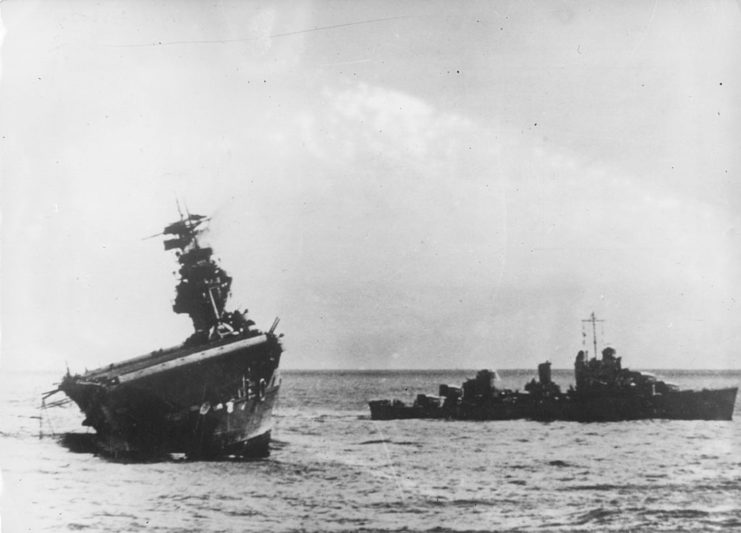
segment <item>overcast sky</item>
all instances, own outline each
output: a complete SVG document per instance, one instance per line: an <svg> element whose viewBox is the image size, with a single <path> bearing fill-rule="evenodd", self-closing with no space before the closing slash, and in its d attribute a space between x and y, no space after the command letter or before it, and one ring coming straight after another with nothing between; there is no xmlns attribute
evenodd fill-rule
<svg viewBox="0 0 741 533"><path fill-rule="evenodd" d="M0 5L3 28L0 108L2 205L2 368L83 369L180 343L191 331L189 318L172 313L176 262L157 239L141 240L177 218L176 197L193 212L214 217L206 237L234 280L232 305L247 308L265 329L278 314L287 340L284 368L530 368L546 358L559 368L570 367L581 344L581 321L593 311L606 320L603 338L634 368L741 368L741 11L737 2L379 1L253 2L7 1Z"/></svg>

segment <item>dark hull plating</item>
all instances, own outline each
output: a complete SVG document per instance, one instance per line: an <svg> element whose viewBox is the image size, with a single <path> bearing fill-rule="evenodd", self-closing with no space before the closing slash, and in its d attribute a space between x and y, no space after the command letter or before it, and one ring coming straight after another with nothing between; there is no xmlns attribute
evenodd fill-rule
<svg viewBox="0 0 741 533"><path fill-rule="evenodd" d="M698 390L673 391L665 394L645 397L606 394L594 395L564 394L552 397L540 397L525 393L512 393L506 397L471 403L463 402L452 405L422 407L384 400L370 402L371 418L375 420L422 418L439 418L463 420L503 420L528 419L548 421L557 420L587 422L598 422L647 419L722 420L731 420L733 413L738 389L734 387L714 390Z"/></svg>
<svg viewBox="0 0 741 533"><path fill-rule="evenodd" d="M281 348L277 338L269 333L248 338L241 336L193 348L168 350L89 372L80 376L66 376L59 388L76 402L87 418L83 423L96 429L100 451L116 457L154 456L169 453L184 453L193 458L207 458L232 455L263 456L268 454L272 419L272 410L277 400L280 383L278 370Z"/></svg>

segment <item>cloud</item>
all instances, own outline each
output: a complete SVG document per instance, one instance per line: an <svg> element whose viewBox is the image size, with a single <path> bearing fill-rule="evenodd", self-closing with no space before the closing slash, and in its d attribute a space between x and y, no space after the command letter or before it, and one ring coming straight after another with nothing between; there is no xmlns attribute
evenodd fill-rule
<svg viewBox="0 0 741 533"><path fill-rule="evenodd" d="M710 332L686 317L701 315L720 322L740 289L734 276L726 229L733 221L726 213L657 182L559 148L531 134L475 121L437 108L419 98L366 83L335 90L324 89L322 105L301 116L300 136L325 174L301 187L303 201L311 204L316 194L334 199L312 214L295 229L316 253L301 259L304 287L312 287L324 296L314 303L335 318L339 346L345 347L346 360L375 349L388 352L380 364L393 364L392 353L408 354L400 364L416 365L423 353L445 367L442 345L452 350L464 339L469 361L486 356L484 347L499 347L532 357L545 342L568 348L581 318L594 308L617 323L632 324L638 316L657 327L667 322L684 323L684 341L663 342L682 355L684 365L693 365L687 345L705 343ZM661 342L662 330L656 328L629 347ZM727 333L717 342L729 348L736 337ZM370 330L385 338L382 348ZM504 358L508 365L517 365L517 358Z"/></svg>
<svg viewBox="0 0 741 533"><path fill-rule="evenodd" d="M476 129L472 122L457 114L438 111L421 99L402 92L362 83L335 91L326 87L322 94L329 108L320 117L323 131L330 139L338 141L342 149L339 153L333 152L332 157L338 156L348 159L372 155L392 160L407 159L413 164L423 162L425 158L432 157L434 161L454 155L463 142L475 135ZM320 132L304 129L305 133L313 136ZM318 123L304 118L304 126ZM328 157L328 152L316 152L318 156Z"/></svg>

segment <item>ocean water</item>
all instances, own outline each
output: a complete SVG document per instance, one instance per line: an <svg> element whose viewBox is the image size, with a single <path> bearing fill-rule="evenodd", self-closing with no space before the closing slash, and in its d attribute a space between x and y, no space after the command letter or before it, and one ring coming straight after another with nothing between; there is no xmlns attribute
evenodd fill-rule
<svg viewBox="0 0 741 533"><path fill-rule="evenodd" d="M46 410L39 419L40 392L51 388L58 375L5 373L0 379L0 460L2 464L2 533L21 531L167 532L266 531L470 531L741 530L741 412L736 405L736 420L729 422L683 421L643 421L591 424L522 421L466 422L432 420L370 421L367 400L394 397L411 400L419 392L435 393L439 383L459 384L474 371L384 372L285 372L275 423L272 457L255 461L116 463L85 453L72 453L53 437L67 431L83 432L80 413L73 404ZM741 372L657 371L661 377L685 387L717 387L741 384ZM520 388L534 375L533 371L501 371L504 387ZM569 371L554 371L554 379L565 387L571 378Z"/></svg>

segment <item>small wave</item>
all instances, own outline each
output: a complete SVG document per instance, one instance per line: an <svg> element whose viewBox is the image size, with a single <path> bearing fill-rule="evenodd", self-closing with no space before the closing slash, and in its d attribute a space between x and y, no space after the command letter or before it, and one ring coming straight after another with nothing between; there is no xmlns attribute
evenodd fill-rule
<svg viewBox="0 0 741 533"><path fill-rule="evenodd" d="M712 522L712 524L726 528L741 528L741 519L737 518L727 518L729 519L721 520L716 522Z"/></svg>
<svg viewBox="0 0 741 533"><path fill-rule="evenodd" d="M105 511L94 513L94 516L109 518L127 518L134 519L138 518L137 516L129 513L122 512L120 513L112 512L104 510Z"/></svg>
<svg viewBox="0 0 741 533"><path fill-rule="evenodd" d="M565 461L559 460L553 460L548 462L549 466L566 467L572 466L571 464Z"/></svg>
<svg viewBox="0 0 741 533"><path fill-rule="evenodd" d="M608 522L611 517L621 514L619 510L609 510L602 508L596 508L582 514L578 515L574 521L574 525L584 525L593 523L596 524L604 524Z"/></svg>
<svg viewBox="0 0 741 533"><path fill-rule="evenodd" d="M252 509L246 509L242 510L221 510L222 513L232 516L237 517L250 517L262 515L264 513L261 513Z"/></svg>
<svg viewBox="0 0 741 533"><path fill-rule="evenodd" d="M450 533L450 531L454 531L457 533L491 533L492 529L460 529L456 528L452 530L450 527L442 526L437 526L426 529L410 529L409 527L403 526L392 528L387 528L372 526L368 527L360 526L358 527L354 527L351 531L358 533L408 533L412 532L425 533Z"/></svg>
<svg viewBox="0 0 741 533"><path fill-rule="evenodd" d="M567 490L580 491L607 491L620 489L625 487L619 485L611 484L595 484L591 485L578 485L566 488Z"/></svg>
<svg viewBox="0 0 741 533"><path fill-rule="evenodd" d="M494 506L499 505L505 503L518 503L520 500L510 499L488 499L466 498L462 498L460 499L456 499L449 502L450 504L458 506Z"/></svg>
<svg viewBox="0 0 741 533"><path fill-rule="evenodd" d="M622 484L602 483L582 485L575 485L563 487L563 490L576 491L610 491L615 490L646 491L669 490L682 492L687 491L697 492L698 491L711 491L715 492L727 490L737 490L741 485L738 481L732 480L726 480L714 484L696 483L689 487L685 485L677 483L658 483L654 482L644 483L630 483Z"/></svg>
<svg viewBox="0 0 741 533"><path fill-rule="evenodd" d="M283 449L289 445L289 442L273 438L272 438L270 442L270 446L271 450L279 450Z"/></svg>
<svg viewBox="0 0 741 533"><path fill-rule="evenodd" d="M425 533L448 533L451 531L448 527L442 526L437 526L429 529L421 530ZM459 529L454 530L458 533L489 533L493 530L489 529L467 529L463 530ZM400 532L409 531L408 529L404 528L405 529L390 530L396 532L396 531Z"/></svg>
<svg viewBox="0 0 741 533"><path fill-rule="evenodd" d="M421 447L422 445L421 443L413 441L394 441L390 439L375 439L371 440L364 441L359 443L359 445L380 444L392 444L400 446L408 446Z"/></svg>
<svg viewBox="0 0 741 533"><path fill-rule="evenodd" d="M688 440L712 440L715 438L713 435L707 434L699 434L695 435L687 435L686 438Z"/></svg>
<svg viewBox="0 0 741 533"><path fill-rule="evenodd" d="M697 509L675 509L671 510L645 510L639 513L643 516L650 517L655 517L663 519L674 519L678 518L681 519L702 518L710 516L709 512Z"/></svg>

